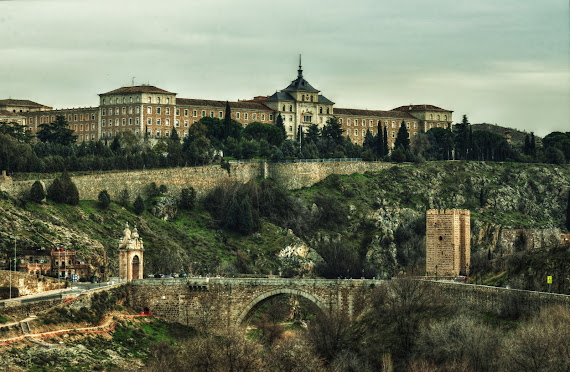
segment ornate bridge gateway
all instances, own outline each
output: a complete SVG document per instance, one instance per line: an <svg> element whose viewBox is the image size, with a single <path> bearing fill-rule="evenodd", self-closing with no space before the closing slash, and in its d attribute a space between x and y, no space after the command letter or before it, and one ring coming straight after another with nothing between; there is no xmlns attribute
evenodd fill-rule
<svg viewBox="0 0 570 372"><path fill-rule="evenodd" d="M383 282L379 280L359 279L340 279L336 280L318 279L250 278L181 278L179 279L158 279L135 280L131 282L129 301L133 308L147 309L157 316L188 325L239 325L244 324L263 303L277 296L294 295L307 299L324 312L338 309L345 313L349 318L353 318L361 312L375 288Z"/></svg>

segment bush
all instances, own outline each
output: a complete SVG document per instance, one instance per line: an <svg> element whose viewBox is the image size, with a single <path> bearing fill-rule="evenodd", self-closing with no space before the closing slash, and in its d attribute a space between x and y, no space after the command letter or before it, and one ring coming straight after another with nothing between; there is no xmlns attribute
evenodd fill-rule
<svg viewBox="0 0 570 372"><path fill-rule="evenodd" d="M72 205L78 205L79 201L79 195L78 190L76 186L72 181L67 171L64 171L60 178L54 180L50 186L48 187L47 194L50 199L57 203L66 203Z"/></svg>
<svg viewBox="0 0 570 372"><path fill-rule="evenodd" d="M30 191L30 199L33 201L40 203L44 200L46 196L46 192L43 185L40 181L35 181Z"/></svg>
<svg viewBox="0 0 570 372"><path fill-rule="evenodd" d="M142 214L143 213L145 208L143 199L142 198L140 195L138 195L133 205L135 214L138 215Z"/></svg>
<svg viewBox="0 0 570 372"><path fill-rule="evenodd" d="M98 198L99 204L103 209L107 208L110 204L111 200L110 196L107 191L108 190L104 190L99 193Z"/></svg>
<svg viewBox="0 0 570 372"><path fill-rule="evenodd" d="M188 187L190 188L185 188L181 190L180 203L180 207L184 209L190 210L194 208L195 204L196 196L196 192L193 187Z"/></svg>
<svg viewBox="0 0 570 372"><path fill-rule="evenodd" d="M62 183L59 178L56 178L48 188L47 193L48 198L57 203L64 203L65 201L65 191L63 186Z"/></svg>
<svg viewBox="0 0 570 372"><path fill-rule="evenodd" d="M160 191L156 183L154 182L153 182L147 186L146 192L147 198L151 198L156 197L160 195Z"/></svg>
<svg viewBox="0 0 570 372"><path fill-rule="evenodd" d="M117 202L124 207L126 207L130 202L130 195L127 189L125 188L119 193L118 197Z"/></svg>
<svg viewBox="0 0 570 372"><path fill-rule="evenodd" d="M406 160L406 156L404 152L401 148L398 148L392 152L391 156L391 160L394 162L399 162L397 163L403 162Z"/></svg>
<svg viewBox="0 0 570 372"><path fill-rule="evenodd" d="M162 184L163 185L160 185L159 189L159 193L162 194L168 193L167 192L168 190L166 185Z"/></svg>

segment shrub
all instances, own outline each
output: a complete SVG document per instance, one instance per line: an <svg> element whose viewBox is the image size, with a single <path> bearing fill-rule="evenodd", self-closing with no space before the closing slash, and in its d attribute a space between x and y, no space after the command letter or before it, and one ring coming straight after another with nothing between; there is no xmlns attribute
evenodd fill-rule
<svg viewBox="0 0 570 372"><path fill-rule="evenodd" d="M48 198L57 203L64 203L65 199L65 191L62 183L60 179L56 178L48 188L47 193Z"/></svg>
<svg viewBox="0 0 570 372"><path fill-rule="evenodd" d="M180 206L181 208L190 210L194 208L195 204L196 196L196 192L193 187L188 187L190 188L185 188L181 190L180 202Z"/></svg>
<svg viewBox="0 0 570 372"><path fill-rule="evenodd" d="M159 189L159 193L162 194L168 193L167 192L168 190L166 185L162 184L163 185L160 185Z"/></svg>
<svg viewBox="0 0 570 372"><path fill-rule="evenodd" d="M103 190L99 193L98 197L99 205L103 208L105 209L106 208L110 205L111 200L110 196L107 191L108 190Z"/></svg>
<svg viewBox="0 0 570 372"><path fill-rule="evenodd" d="M125 188L119 193L118 197L117 202L124 207L126 207L130 202L130 195L127 189Z"/></svg>
<svg viewBox="0 0 570 372"><path fill-rule="evenodd" d="M35 181L31 188L30 193L30 199L33 201L40 203L44 200L46 196L46 192L43 185L40 181Z"/></svg>
<svg viewBox="0 0 570 372"><path fill-rule="evenodd" d="M401 148L398 148L392 152L391 156L391 160L394 162L403 162L406 160L406 156L404 152Z"/></svg>

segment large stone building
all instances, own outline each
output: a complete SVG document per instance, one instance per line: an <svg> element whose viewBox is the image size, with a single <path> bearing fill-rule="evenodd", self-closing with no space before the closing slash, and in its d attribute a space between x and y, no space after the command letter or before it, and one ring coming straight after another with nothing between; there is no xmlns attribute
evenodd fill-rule
<svg viewBox="0 0 570 372"><path fill-rule="evenodd" d="M187 136L190 125L205 117L224 119L226 101L178 98L177 94L154 86L143 85L139 86L122 87L99 95L99 106L56 110L30 101L16 100L8 100L0 101L0 109L19 116L18 119L35 134L41 124L53 122L57 115L64 115L80 141L111 139L119 133L129 131L140 137L146 134L154 140L167 137L176 129L181 137ZM258 96L251 100L233 102L229 102L232 118L246 126L250 122L275 123L279 114L281 115L288 138L295 138L300 128L305 131L311 125L315 124L322 128L330 118L337 118L347 136L355 143L362 144L368 130L375 135L386 127L389 147L393 147L400 125L404 122L411 137L435 127L449 128L452 124L452 112L432 105L413 105L403 106L390 110L366 110L334 107L335 103L324 96L304 78L300 63L297 77L284 89L268 96ZM0 110L0 122L3 114ZM1 102L8 102L3 107Z"/></svg>
<svg viewBox="0 0 570 372"><path fill-rule="evenodd" d="M455 276L460 274L469 275L470 255L470 210L427 210L426 215L426 275Z"/></svg>

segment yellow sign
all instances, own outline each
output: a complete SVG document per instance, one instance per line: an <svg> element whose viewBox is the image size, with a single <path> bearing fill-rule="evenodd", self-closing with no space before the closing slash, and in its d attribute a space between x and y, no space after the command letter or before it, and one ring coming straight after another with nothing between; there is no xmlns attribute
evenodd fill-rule
<svg viewBox="0 0 570 372"><path fill-rule="evenodd" d="M552 284L552 276L547 276L547 284Z"/></svg>

